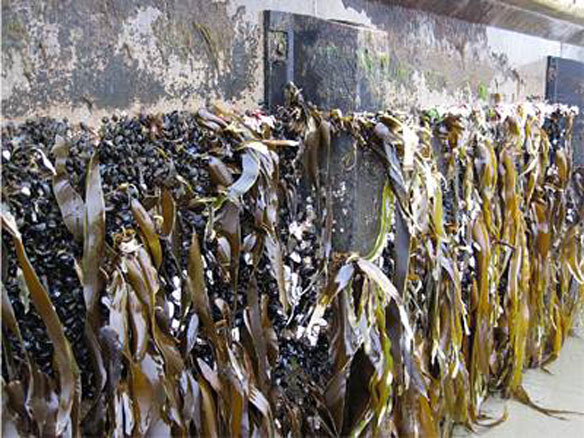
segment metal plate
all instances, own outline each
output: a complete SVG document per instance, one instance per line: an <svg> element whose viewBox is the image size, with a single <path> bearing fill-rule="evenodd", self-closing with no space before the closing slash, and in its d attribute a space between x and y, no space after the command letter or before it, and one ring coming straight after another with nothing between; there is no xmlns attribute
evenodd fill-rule
<svg viewBox="0 0 584 438"><path fill-rule="evenodd" d="M577 166L584 166L584 63L572 60L555 57L548 57L548 64L546 90L546 97L549 101L554 102L578 106L580 110L580 114L576 119L572 141L572 145L574 153L574 164Z"/></svg>
<svg viewBox="0 0 584 438"><path fill-rule="evenodd" d="M334 22L301 15L270 11L266 11L264 16L265 40L265 102L270 109L284 104L284 85L292 80L302 91L305 99L324 109L338 108L345 113L350 111L377 110L383 106L373 85L376 81L367 65L367 51L377 42L373 37L367 44L363 44L363 29L343 23ZM372 249L378 232L382 190L385 178L384 167L379 158L367 150L355 147L351 138L346 135L332 137L330 172L330 181L333 200L334 223L332 241L334 250L340 252L355 251L365 255Z"/></svg>

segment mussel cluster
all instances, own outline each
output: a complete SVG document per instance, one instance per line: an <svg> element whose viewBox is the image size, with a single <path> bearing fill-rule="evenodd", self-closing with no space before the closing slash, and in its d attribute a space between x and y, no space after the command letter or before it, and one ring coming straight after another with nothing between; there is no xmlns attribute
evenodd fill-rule
<svg viewBox="0 0 584 438"><path fill-rule="evenodd" d="M384 432L389 436L436 436L449 434L455 424L470 426L480 421L480 404L493 388L533 406L520 382L524 366L538 366L558 356L584 292L582 241L584 172L572 168L570 142L574 109L538 104L463 107L406 114L389 111L343 115L339 110L323 111L305 102L296 88L287 89L288 102L271 116L258 109L241 114L219 108L146 115L112 115L95 127L44 118L2 128L3 423L6 432L20 435L161 436L342 436ZM379 182L379 217L375 243L366 254L335 248L334 233L343 233L334 215L341 212L358 222L363 213L345 204L341 188L355 192L354 180L332 187L331 154L339 137L350 138L352 151L380 161L386 172Z"/></svg>

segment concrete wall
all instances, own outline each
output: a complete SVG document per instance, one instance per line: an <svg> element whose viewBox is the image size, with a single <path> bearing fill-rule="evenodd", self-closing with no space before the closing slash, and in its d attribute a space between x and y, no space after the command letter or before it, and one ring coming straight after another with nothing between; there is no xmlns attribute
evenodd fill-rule
<svg viewBox="0 0 584 438"><path fill-rule="evenodd" d="M256 106L263 99L263 37L261 11L268 9L299 13L352 23L370 29L364 35L376 35L363 43L371 45L370 62L381 64L389 58L394 68L385 76L379 76L380 91L388 105L405 107L433 105L471 99L486 93L502 93L510 101L530 96L543 96L545 89L546 57L551 55L584 61L583 47L395 6L376 1L308 0L151 0L136 2L125 0L68 0L64 1L4 0L2 6L2 113L5 119L17 120L44 115L94 123L103 115L115 111L164 111L174 109L194 109L205 103L219 101L242 107Z"/></svg>
<svg viewBox="0 0 584 438"><path fill-rule="evenodd" d="M96 119L101 114L115 110L138 110L153 111L192 107L211 99L232 100L247 105L255 105L259 77L257 71L261 50L259 24L245 15L245 8L229 3L209 0L171 1L154 0L137 2L125 0L28 1L3 1L2 95L3 113L10 118L22 118L34 115L48 114L85 120Z"/></svg>

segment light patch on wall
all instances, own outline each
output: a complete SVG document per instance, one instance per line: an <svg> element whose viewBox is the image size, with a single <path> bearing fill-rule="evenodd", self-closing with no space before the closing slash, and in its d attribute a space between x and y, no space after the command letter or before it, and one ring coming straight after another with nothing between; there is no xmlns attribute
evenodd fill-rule
<svg viewBox="0 0 584 438"><path fill-rule="evenodd" d="M547 56L558 56L561 46L560 42L548 40L534 36L519 33L492 27L486 27L486 31L488 43L491 50L497 53L505 53L510 65L514 67L538 61Z"/></svg>
<svg viewBox="0 0 584 438"><path fill-rule="evenodd" d="M315 13L313 14L321 18L332 19L356 24L369 27L374 27L371 19L364 10L360 11L344 5L342 0L315 0Z"/></svg>
<svg viewBox="0 0 584 438"><path fill-rule="evenodd" d="M27 81L24 60L22 56L19 52L13 51L9 67L4 59L3 62L4 66L2 76L2 99L6 100L10 98L12 94L20 90L24 91L30 89L29 81Z"/></svg>
<svg viewBox="0 0 584 438"><path fill-rule="evenodd" d="M143 69L156 67L151 63L156 57L156 50L155 39L153 31L153 25L155 21L162 13L161 11L152 7L146 7L138 10L137 14L123 25L122 31L117 42L116 49L117 53L125 51L127 56L137 62L139 67Z"/></svg>
<svg viewBox="0 0 584 438"><path fill-rule="evenodd" d="M123 28L116 45L116 53L124 54L128 63L136 62L139 69L148 71L160 79L167 93L176 95L176 90L191 85L195 85L204 80L205 71L209 69L209 64L205 62L195 62L191 59L187 60L181 59L177 54L160 49L165 45L159 42L155 30L157 21L163 19L162 11L152 7L146 7L138 10L135 16L125 22Z"/></svg>
<svg viewBox="0 0 584 438"><path fill-rule="evenodd" d="M58 39L59 29L58 25L51 23L49 24L45 24L42 28L42 42L41 40L43 55L52 58L59 58L61 51L61 47Z"/></svg>

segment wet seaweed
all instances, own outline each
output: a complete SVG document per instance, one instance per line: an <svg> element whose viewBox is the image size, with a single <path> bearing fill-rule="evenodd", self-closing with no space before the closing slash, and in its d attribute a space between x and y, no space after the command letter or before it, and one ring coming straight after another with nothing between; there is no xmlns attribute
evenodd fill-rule
<svg viewBox="0 0 584 438"><path fill-rule="evenodd" d="M515 398L548 415L563 416L567 413L534 404L521 385L524 368L544 365L558 356L584 294L583 253L584 196L581 171L572 169L570 140L575 110L566 107L535 104L464 107L407 114L391 112L345 114L321 110L304 101L298 89L286 89L287 103L271 116L259 110L238 114L221 108L107 119L96 129L45 118L2 129L3 330L2 375L4 432L27 436L350 436L448 436L456 423L471 428L484 423L480 405L493 390ZM333 243L335 201L329 173L333 141L348 133L356 148L368 148L385 166L386 178L381 191L381 216L375 245L366 254L338 252Z"/></svg>

